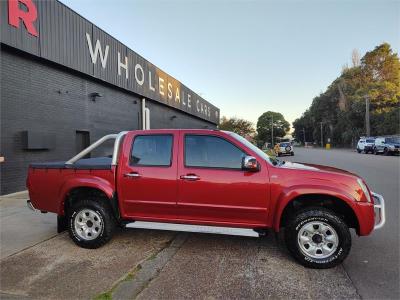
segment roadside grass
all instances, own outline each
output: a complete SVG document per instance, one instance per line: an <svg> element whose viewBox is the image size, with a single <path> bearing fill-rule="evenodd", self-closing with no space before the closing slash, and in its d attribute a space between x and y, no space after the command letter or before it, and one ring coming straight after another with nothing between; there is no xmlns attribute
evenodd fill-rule
<svg viewBox="0 0 400 300"><path fill-rule="evenodd" d="M112 295L114 291L118 286L121 282L133 280L137 272L139 272L142 268L141 264L138 264L133 270L126 274L126 276L119 280L113 285L111 289L94 297L93 300L112 300Z"/></svg>
<svg viewBox="0 0 400 300"><path fill-rule="evenodd" d="M106 292L98 295L93 299L96 300L112 300L112 292L110 291L108 292Z"/></svg>

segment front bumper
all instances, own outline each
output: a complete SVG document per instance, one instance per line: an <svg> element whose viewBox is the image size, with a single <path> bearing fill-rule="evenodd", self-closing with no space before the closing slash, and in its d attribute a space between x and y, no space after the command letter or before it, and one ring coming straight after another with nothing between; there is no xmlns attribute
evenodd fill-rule
<svg viewBox="0 0 400 300"><path fill-rule="evenodd" d="M385 209L385 204L383 196L376 193L372 193L372 194L374 201L375 220L374 230L382 228L384 225L386 220ZM375 221L379 220L378 222Z"/></svg>
<svg viewBox="0 0 400 300"><path fill-rule="evenodd" d="M294 151L291 149L289 150L279 150L278 153L283 154L290 154Z"/></svg>

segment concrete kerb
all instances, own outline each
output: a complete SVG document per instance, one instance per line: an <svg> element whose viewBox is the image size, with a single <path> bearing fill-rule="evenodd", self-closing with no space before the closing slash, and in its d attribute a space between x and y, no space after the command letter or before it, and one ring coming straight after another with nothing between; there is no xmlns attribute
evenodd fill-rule
<svg viewBox="0 0 400 300"><path fill-rule="evenodd" d="M26 190L22 191L9 194L3 195L0 196L0 201L7 199L13 198L18 199L28 199L29 197L28 191Z"/></svg>
<svg viewBox="0 0 400 300"><path fill-rule="evenodd" d="M109 292L103 294L109 294L114 299L132 299L138 296L159 273L169 261L177 252L182 246L188 238L188 233L178 233L171 241L168 245L156 254L148 258L142 263L137 266L135 270L114 286Z"/></svg>

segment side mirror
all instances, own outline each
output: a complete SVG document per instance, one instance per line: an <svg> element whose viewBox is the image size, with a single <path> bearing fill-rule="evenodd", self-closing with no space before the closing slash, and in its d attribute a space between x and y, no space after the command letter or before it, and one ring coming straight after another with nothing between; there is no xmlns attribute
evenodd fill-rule
<svg viewBox="0 0 400 300"><path fill-rule="evenodd" d="M248 171L252 172L256 172L259 171L259 164L256 159L255 157L251 156L245 156L242 161L242 169Z"/></svg>

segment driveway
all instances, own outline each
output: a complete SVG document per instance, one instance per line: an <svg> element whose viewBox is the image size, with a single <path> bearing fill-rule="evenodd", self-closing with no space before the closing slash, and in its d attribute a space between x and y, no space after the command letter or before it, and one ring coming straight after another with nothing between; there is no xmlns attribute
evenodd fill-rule
<svg viewBox="0 0 400 300"><path fill-rule="evenodd" d="M100 299L161 299L250 298L254 299L277 298L359 298L357 292L342 266L327 270L316 270L306 269L298 264L289 256L280 236L272 234L263 238L258 238L198 233L184 233L139 229L119 230L111 242L99 249L93 250L79 248L71 241L66 232L56 235L55 215L32 214L23 204L27 195L21 194L1 201L4 224L12 216L20 222L18 231L9 224L2 228L2 249L3 257L0 262L0 299L90 299L96 297Z"/></svg>
<svg viewBox="0 0 400 300"><path fill-rule="evenodd" d="M327 270L313 270L304 268L292 260L281 242L276 240L274 235L264 238L256 238L207 234L193 234L138 229L120 231L112 241L100 249L92 250L83 249L75 246L66 233L64 233L1 260L1 299L15 298L38 299L90 299L97 296L101 299L214 299L249 298L253 299L298 298L310 299L347 298L355 299L359 296L342 266Z"/></svg>
<svg viewBox="0 0 400 300"><path fill-rule="evenodd" d="M18 252L35 244L55 236L57 233L56 218L56 214L42 214L31 210L27 208L26 203L28 196L27 192L22 192L0 197L0 236L1 240L0 247L0 258L6 257L14 253Z"/></svg>

